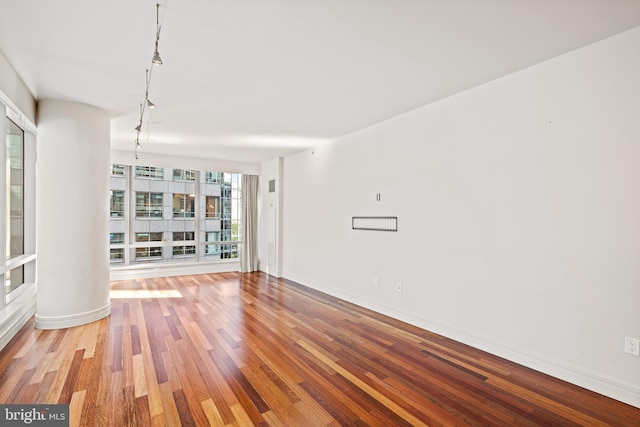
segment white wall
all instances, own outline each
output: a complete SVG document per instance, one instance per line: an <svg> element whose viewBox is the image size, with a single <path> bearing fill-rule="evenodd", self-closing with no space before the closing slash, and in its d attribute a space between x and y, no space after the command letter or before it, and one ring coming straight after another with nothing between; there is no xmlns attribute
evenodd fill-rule
<svg viewBox="0 0 640 427"><path fill-rule="evenodd" d="M283 195L282 191L283 179L283 159L281 157L262 163L261 167L260 184L260 211L259 222L260 226L259 233L259 269L272 275L278 277L282 277L282 228L283 224L282 211ZM269 181L275 181L275 191L269 193Z"/></svg>
<svg viewBox="0 0 640 427"><path fill-rule="evenodd" d="M624 336L640 337L640 28L584 48L355 133L328 145L284 158L284 276L291 279L391 315L640 407L640 358L623 353ZM351 231L352 215L393 215L399 217L399 232ZM403 292L396 291L397 281L403 284Z"/></svg>

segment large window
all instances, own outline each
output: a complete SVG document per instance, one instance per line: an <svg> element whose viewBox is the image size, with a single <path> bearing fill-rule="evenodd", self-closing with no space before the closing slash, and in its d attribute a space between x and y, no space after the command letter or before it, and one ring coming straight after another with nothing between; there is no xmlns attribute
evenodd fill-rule
<svg viewBox="0 0 640 427"><path fill-rule="evenodd" d="M7 134L6 139L6 208L5 217L6 259L10 260L24 254L24 132L14 122L7 118L6 123ZM22 265L6 272L5 277L5 293L9 293L24 283L24 269Z"/></svg>
<svg viewBox="0 0 640 427"><path fill-rule="evenodd" d="M114 218L119 218L124 217L125 207L124 195L124 191L110 191L110 216Z"/></svg>
<svg viewBox="0 0 640 427"><path fill-rule="evenodd" d="M112 264L119 263L126 265L144 263L210 261L238 257L240 174L174 168L168 169L142 166L122 165L112 165L112 175L120 175L128 179L111 179L111 211L112 219L110 223L111 253Z"/></svg>
<svg viewBox="0 0 640 427"><path fill-rule="evenodd" d="M238 258L239 225L240 219L240 198L241 190L239 174L224 173L220 174L211 173L209 176L216 176L220 183L220 197L214 196L207 196L205 214L207 219L220 219L220 231L210 232L206 232L205 237L206 243L204 247L205 256L221 258Z"/></svg>
<svg viewBox="0 0 640 427"><path fill-rule="evenodd" d="M136 192L136 217L162 218L163 214L163 193L158 193Z"/></svg>
<svg viewBox="0 0 640 427"><path fill-rule="evenodd" d="M240 175L236 174L232 174L224 173L224 182L222 187L223 205L223 219L222 224L223 234L229 233L223 236L223 240L238 241L239 237L240 205L241 200Z"/></svg>
<svg viewBox="0 0 640 427"><path fill-rule="evenodd" d="M173 195L173 218L190 218L194 217L195 213L195 194L179 194L177 193Z"/></svg>

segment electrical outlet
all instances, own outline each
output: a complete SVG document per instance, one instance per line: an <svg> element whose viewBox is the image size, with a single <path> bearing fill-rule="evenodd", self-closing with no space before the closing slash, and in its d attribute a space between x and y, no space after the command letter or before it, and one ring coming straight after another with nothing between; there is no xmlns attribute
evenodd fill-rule
<svg viewBox="0 0 640 427"><path fill-rule="evenodd" d="M625 353L637 356L640 356L640 340L628 337L625 337L625 345L624 349Z"/></svg>
<svg viewBox="0 0 640 427"><path fill-rule="evenodd" d="M397 282L396 288L398 292L402 292L402 286L401 282Z"/></svg>

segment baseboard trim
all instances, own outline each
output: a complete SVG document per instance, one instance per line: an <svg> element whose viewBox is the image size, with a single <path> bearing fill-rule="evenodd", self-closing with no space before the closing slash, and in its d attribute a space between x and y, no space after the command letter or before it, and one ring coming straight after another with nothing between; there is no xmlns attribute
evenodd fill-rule
<svg viewBox="0 0 640 427"><path fill-rule="evenodd" d="M494 355L584 388L630 405L640 408L640 389L593 373L566 366L559 362L546 360L534 357L485 339L474 336L454 328L426 319L415 313L401 312L391 307L365 300L318 282L313 281L292 273L284 272L284 278L363 307L402 321L487 352Z"/></svg>
<svg viewBox="0 0 640 427"><path fill-rule="evenodd" d="M283 275L282 271L278 270L276 270L270 271L269 267L265 265L259 264L257 269L265 273L278 278L283 277Z"/></svg>
<svg viewBox="0 0 640 427"><path fill-rule="evenodd" d="M43 316L36 313L35 318L35 328L46 330L55 329L61 329L84 325L104 318L110 315L111 311L111 305L110 300L106 305L97 309L87 312L64 316Z"/></svg>

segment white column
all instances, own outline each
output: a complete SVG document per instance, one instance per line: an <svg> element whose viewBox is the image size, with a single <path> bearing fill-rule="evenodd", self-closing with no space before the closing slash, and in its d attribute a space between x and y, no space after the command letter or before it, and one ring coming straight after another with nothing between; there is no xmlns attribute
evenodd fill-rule
<svg viewBox="0 0 640 427"><path fill-rule="evenodd" d="M57 100L44 100L39 103L38 115L37 202L37 249L38 253L37 272L38 287L37 298L36 327L43 329L53 329L77 326L98 320L110 314L109 285L109 173L110 151L110 120L105 112L89 105Z"/></svg>

